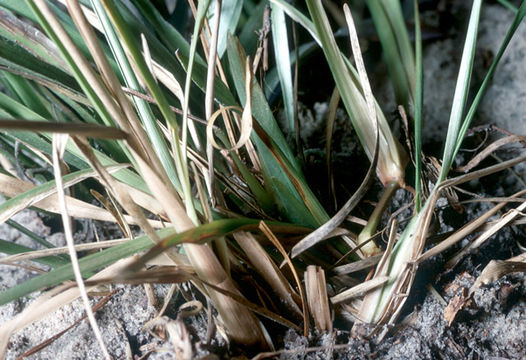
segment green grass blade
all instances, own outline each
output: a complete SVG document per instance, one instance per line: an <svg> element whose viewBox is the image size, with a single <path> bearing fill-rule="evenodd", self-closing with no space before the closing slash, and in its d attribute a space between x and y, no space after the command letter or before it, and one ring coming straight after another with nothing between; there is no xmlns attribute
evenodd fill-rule
<svg viewBox="0 0 526 360"><path fill-rule="evenodd" d="M159 254L169 248L178 244L187 243L203 244L217 237L226 235L237 230L257 230L260 220L248 219L228 219L226 220L220 220L205 224L182 233L177 233L171 228L162 229L157 232L158 236L164 241L154 248L150 254L156 253ZM82 258L79 261L80 268L83 274L90 273L109 265L121 259L152 248L155 244L146 235L142 235L125 243ZM64 281L72 279L74 275L71 265L69 264L57 268L50 272L36 277L0 293L0 306L20 298L33 292L41 289L57 285ZM144 263L148 259L147 257L140 260ZM298 231L298 228L292 228L292 230ZM281 226L277 223L274 223L275 226Z"/></svg>
<svg viewBox="0 0 526 360"><path fill-rule="evenodd" d="M221 13L217 50L218 55L221 59L225 52L227 47L228 35L230 33L234 34L238 25L241 14L243 0L223 0ZM217 2L214 2L214 5L217 5Z"/></svg>
<svg viewBox="0 0 526 360"><path fill-rule="evenodd" d="M353 78L337 45L328 19L322 5L321 0L307 0L309 11L313 19L314 25L326 58L346 109L352 122L353 126L368 157L372 159L376 145L375 126L371 121L367 105L358 81ZM378 112L378 125L380 132L380 148L377 172L384 185L391 181L403 182L404 167L399 152L399 147L381 110L377 108Z"/></svg>
<svg viewBox="0 0 526 360"><path fill-rule="evenodd" d="M13 255L35 251L34 249L24 246L10 242L0 239L0 253L4 253L9 255ZM52 268L57 268L65 265L70 262L60 257L54 256L45 256L47 257L36 258L32 260Z"/></svg>
<svg viewBox="0 0 526 360"><path fill-rule="evenodd" d="M52 146L50 142L51 134L46 134L38 135L34 133L23 131L8 130L3 132L3 134L13 140L17 139L22 142L29 144L38 149L50 157L52 153ZM125 168L113 174L115 178L146 193L151 194L151 192L143 179L135 172L129 169ZM78 148L72 144L68 143L67 150L63 159L70 165L78 169L85 169L90 165ZM119 164L109 156L96 149L94 151L96 156L103 166L114 166Z"/></svg>
<svg viewBox="0 0 526 360"><path fill-rule="evenodd" d="M384 58L388 68L391 77L397 103L403 105L411 119L413 115L411 112L414 94L414 78L415 70L414 57L399 0L376 0L374 1L366 1L372 16L384 53Z"/></svg>
<svg viewBox="0 0 526 360"><path fill-rule="evenodd" d="M516 14L518 11L517 7L514 6L510 1L506 0L497 0L500 4L510 10Z"/></svg>
<svg viewBox="0 0 526 360"><path fill-rule="evenodd" d="M304 27L310 34L316 42L322 46L321 40L319 36L318 31L315 26L314 23L303 14L290 4L284 0L268 0L273 4L277 5L295 21Z"/></svg>
<svg viewBox="0 0 526 360"><path fill-rule="evenodd" d="M185 81L184 92L183 116L182 133L182 148L183 160L186 161L186 149L187 141L189 106L192 76L199 37L199 34L203 26L210 3L210 0L203 0L198 3L197 12L195 16L195 21L190 48L190 54L186 68L187 72Z"/></svg>
<svg viewBox="0 0 526 360"><path fill-rule="evenodd" d="M86 256L79 260L80 267L83 274L90 273L115 262L120 259L124 258L145 250L152 246L153 242L145 235L134 239L124 244L113 247L91 255ZM0 304L2 305L27 295L38 290L57 285L74 277L72 266L70 264L61 266L48 273L35 277L12 288L6 290L0 294ZM158 232L161 238L173 233L173 229L164 229Z"/></svg>
<svg viewBox="0 0 526 360"><path fill-rule="evenodd" d="M176 139L179 139L179 128L176 122L175 115L170 108L168 101L160 87L151 73L135 40L132 30L124 20L113 1L101 0L113 24L119 33L146 85L156 101L163 116L174 130ZM197 217L194 206L192 193L190 187L188 170L184 153L186 144L182 149L179 141L175 141L174 152L177 174L182 187L186 207L189 215L192 220L197 224ZM188 93L184 95L188 98Z"/></svg>
<svg viewBox="0 0 526 360"><path fill-rule="evenodd" d="M5 81L9 82L15 92L23 104L28 107L42 116L50 119L52 118L51 114L46 106L45 106L40 94L37 92L27 80L19 76L12 74L8 72L4 72Z"/></svg>
<svg viewBox="0 0 526 360"><path fill-rule="evenodd" d="M257 133L252 135L252 139L258 150L258 154L263 168L263 174L265 178L265 187L272 196L282 212L287 218L296 223L308 226L317 226L328 220L328 216L308 186L298 165L279 128L276 123L265 97L258 84L254 82L252 86L252 112L257 124L253 125L260 128ZM245 55L236 38L229 38L228 55L231 71L235 86L240 98L240 102L245 103L245 92L244 88L245 72L238 69L245 69Z"/></svg>
<svg viewBox="0 0 526 360"><path fill-rule="evenodd" d="M459 71L450 116L443 157L443 162L442 167L438 181L439 183L446 179L448 173L453 163L455 155L455 149L457 145L463 118L463 112L467 100L472 69L475 53L476 41L482 4L482 0L475 0L473 4L471 13Z"/></svg>
<svg viewBox="0 0 526 360"><path fill-rule="evenodd" d="M221 80L217 75L214 84L214 100L215 102L224 106L237 106L238 104L235 99L231 92ZM206 87L206 80L207 68L198 62L194 62L194 68L192 74L192 80L197 87L205 93ZM177 54L178 59L181 63L185 70L187 65L189 61L189 58L182 54Z"/></svg>
<svg viewBox="0 0 526 360"><path fill-rule="evenodd" d="M284 12L276 4L271 4L271 20L272 27L274 50L277 71L280 81L286 119L289 133L295 133L294 108L294 101L291 65L292 64L289 53L288 31Z"/></svg>
<svg viewBox="0 0 526 360"><path fill-rule="evenodd" d="M517 11L513 21L486 75L477 93L463 122L462 127L458 135L453 156L456 156L460 148L463 139L471 123L471 122L489 84L502 57L514 34L526 15L526 1L523 1L520 7Z"/></svg>
<svg viewBox="0 0 526 360"><path fill-rule="evenodd" d="M422 45L418 1L414 0L414 9L415 13L414 17L415 25L415 68L416 72L415 77L415 93L414 116L414 129L415 145L414 147L415 157L415 211L419 212L421 208L421 179L422 153L422 121L423 99L423 68Z"/></svg>
<svg viewBox="0 0 526 360"><path fill-rule="evenodd" d="M146 131L159 158L165 170L177 189L181 190L181 185L178 179L176 169L170 152L162 134L157 124L157 120L154 115L148 103L144 100L137 97L132 98L140 118L145 126ZM93 7L103 26L104 32L117 63L124 79L126 86L136 91L142 91L142 88L137 78L113 27L99 0L91 0Z"/></svg>
<svg viewBox="0 0 526 360"><path fill-rule="evenodd" d="M253 81L252 88L252 113L254 118L275 143L285 157L292 165L297 172L301 171L289 146L275 119L264 94L257 83ZM246 103L245 80L245 63L246 55L237 38L229 35L228 49L228 57L231 73L240 103Z"/></svg>
<svg viewBox="0 0 526 360"><path fill-rule="evenodd" d="M159 38L166 46L171 54L173 55L177 52L184 55L185 57L189 57L190 47L184 37L180 32L166 21L154 6L150 0L137 0L133 2L141 16L148 20L155 32L160 35ZM206 62L196 53L196 62L206 67ZM157 47L155 43L152 43L151 46Z"/></svg>
<svg viewBox="0 0 526 360"><path fill-rule="evenodd" d="M42 80L40 82L48 83L64 89L73 95L80 92L80 88L72 76L60 69L54 66L41 61L36 57L12 41L0 36L0 65L3 69L19 75L24 75L25 78Z"/></svg>
<svg viewBox="0 0 526 360"><path fill-rule="evenodd" d="M37 235L36 234L20 224L12 220L6 220L6 224L11 227L19 231L27 236L37 243L45 247L49 248L53 248L56 246L54 245L43 238ZM61 256L64 260L68 260L67 256Z"/></svg>
<svg viewBox="0 0 526 360"><path fill-rule="evenodd" d="M46 17L40 10L34 2L29 2L29 5L36 15L41 25L49 36L57 46L82 89L101 117L107 126L115 126L114 122L105 106L98 96L85 76L75 60L71 55L70 51L57 35L48 21Z"/></svg>

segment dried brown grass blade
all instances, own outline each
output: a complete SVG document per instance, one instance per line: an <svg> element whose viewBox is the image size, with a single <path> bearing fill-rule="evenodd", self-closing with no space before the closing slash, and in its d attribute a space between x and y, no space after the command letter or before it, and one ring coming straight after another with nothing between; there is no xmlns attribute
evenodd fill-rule
<svg viewBox="0 0 526 360"><path fill-rule="evenodd" d="M74 247L74 241L72 231L72 224L71 219L68 213L62 179L62 167L61 163L66 147L68 139L68 134L53 134L53 166L59 204L61 212L63 226L72 266L78 288L85 307L86 312L89 322L101 349L106 359L111 359L94 315L91 307L78 261L77 254Z"/></svg>
<svg viewBox="0 0 526 360"><path fill-rule="evenodd" d="M90 193L111 213L115 220L125 237L133 238L133 235L129 226L127 222L125 222L122 212L118 210L111 200L106 198L101 194L97 191L93 189L90 189ZM112 196L109 193L108 196Z"/></svg>
<svg viewBox="0 0 526 360"><path fill-rule="evenodd" d="M74 218L84 218L96 220L113 222L115 219L108 211L93 205L71 197L66 196L66 200L69 212ZM11 198L33 189L36 185L0 173L0 194ZM56 194L52 194L47 197L31 205L40 209L58 214L60 211L58 205ZM154 228L161 228L166 226L159 221L148 220ZM126 165L116 165L115 170L109 168L110 174L128 166ZM130 215L124 215L127 222L131 224L136 224L136 222ZM135 200L138 197L134 196Z"/></svg>
<svg viewBox="0 0 526 360"><path fill-rule="evenodd" d="M349 214L359 202L365 194L374 179L378 157L379 142L378 141L378 130L377 133L377 138L374 156L366 175L360 186L347 202L342 207L330 220L298 242L291 250L291 259L296 257L311 247L315 245L324 239L342 223L346 219Z"/></svg>
<svg viewBox="0 0 526 360"><path fill-rule="evenodd" d="M344 10L348 26L353 54L360 78L368 110L371 123L374 124L375 140L375 148L371 164L365 178L359 188L333 218L303 239L291 250L291 257L293 258L317 243L338 226L339 226L361 199L374 179L374 174L377 169L380 133L378 127L378 122L376 108L373 95L365 68L353 20L347 5L345 3ZM377 248L374 243L370 242L365 245L364 253L371 253L370 249Z"/></svg>
<svg viewBox="0 0 526 360"><path fill-rule="evenodd" d="M494 234L512 221L518 216L526 209L526 202L524 202L516 208L510 210L500 219L476 238L476 239L459 252L451 259L446 263L445 267L450 268L454 267L464 256L475 249L479 247ZM526 193L526 189L514 195L521 194Z"/></svg>
<svg viewBox="0 0 526 360"><path fill-rule="evenodd" d="M245 253L254 269L258 272L279 296L281 300L294 315L301 317L303 313L297 304L301 301L297 293L292 288L289 283L267 253L251 233L242 231L240 231L233 234L234 238Z"/></svg>
<svg viewBox="0 0 526 360"><path fill-rule="evenodd" d="M505 275L516 272L526 272L526 253L523 254L514 258L505 261L495 260L491 260L481 273L475 282L470 289L469 294L473 294L476 289L483 285L487 285L497 280Z"/></svg>
<svg viewBox="0 0 526 360"><path fill-rule="evenodd" d="M475 219L474 219L457 231L434 247L428 250L417 259L417 262L420 263L425 260L440 253L464 238L468 235L474 233L482 226L487 223L488 219L503 208L508 203L502 202L497 205L482 215ZM510 200L526 194L526 189L515 194L508 198ZM514 220L512 218L508 221Z"/></svg>
<svg viewBox="0 0 526 360"><path fill-rule="evenodd" d="M201 288L204 285L207 289L212 290L228 298L243 307L251 310L267 318L287 327L293 328L298 331L301 329L298 326L283 317L249 301L238 292L230 292L222 287L216 286L208 282L204 281L196 276L179 268L171 266L162 269L143 271L136 274L141 281L137 281L134 274L123 277L122 275L116 276L111 276L104 278L99 278L87 281L86 283L91 285L109 283L131 283L131 284L148 282L155 283L164 283L190 281L199 284ZM74 284L69 285L74 287Z"/></svg>
<svg viewBox="0 0 526 360"><path fill-rule="evenodd" d="M435 204L441 191L448 186L454 186L472 179L487 175L507 168L526 160L526 154L502 163L468 174L444 181L439 187L434 189L428 202L423 210L418 214L419 218L415 218L413 223L414 229L411 233L411 241L403 254L397 254L397 273L393 276L389 290L390 294L389 298L385 298L385 301L380 308L371 308L370 304L377 304L380 295L379 291L373 291L368 294L364 300L361 313L364 319L374 319L376 324L385 324L392 323L398 316L407 298L407 293L413 283L416 271L416 261L420 255L424 245ZM382 338L387 332L383 331L379 338ZM377 272L376 276L385 274ZM380 269L381 265L377 267ZM372 313L378 311L378 313Z"/></svg>
<svg viewBox="0 0 526 360"><path fill-rule="evenodd" d="M215 289L220 288L239 297L243 297L232 280L227 274L211 248L207 245L183 244L185 251L200 279L205 280L214 287L207 286L208 293L213 300L232 339L237 342L250 346L261 346L265 348L267 344L260 324L252 312L246 307ZM161 180L149 166L138 157L138 163L147 182L155 196L159 199L163 199L162 203L165 207L166 212L177 231L185 231L195 226L186 213L184 206L172 187L168 187L168 183Z"/></svg>
<svg viewBox="0 0 526 360"><path fill-rule="evenodd" d="M252 74L249 68L249 60L247 59L245 68L246 76L245 75L246 102L242 114L240 126L240 136L236 143L226 150L230 151L239 149L244 146L249 141L253 126L251 97L252 85ZM220 114L222 114L222 110L218 110L208 119L207 132L207 139L216 149L223 150L216 142L213 136L213 129L215 121ZM237 109L235 106L224 107L224 110ZM209 165L209 168L213 170L213 166Z"/></svg>
<svg viewBox="0 0 526 360"><path fill-rule="evenodd" d="M474 171L470 173L446 180L440 184L440 190L448 187L460 185L460 184L485 176L498 172L511 167L520 163L526 161L526 154L524 154L514 158L486 168L480 170Z"/></svg>
<svg viewBox="0 0 526 360"><path fill-rule="evenodd" d="M378 254L358 261L336 267L332 269L336 274L341 275L349 274L358 271L366 269L371 267L377 264L383 256L383 254Z"/></svg>
<svg viewBox="0 0 526 360"><path fill-rule="evenodd" d="M30 260L43 257L50 256L67 253L69 248L65 247L58 247L56 248L37 250L8 256L0 258L0 264L14 263L20 261ZM75 245L75 249L77 252L82 251L86 251L98 249L102 249L118 245L123 243L129 241L129 239L116 239L114 240L109 240L101 242L97 242L85 244L81 244Z"/></svg>
<svg viewBox="0 0 526 360"><path fill-rule="evenodd" d="M27 21L23 21L13 14L1 9L0 10L0 22L4 29L16 36L22 35L25 40L45 49L47 53L59 67L68 72L67 64L63 60L57 47L44 33ZM31 50L31 46L26 46L23 48L32 53L35 57L39 58L45 62L50 62L46 59L42 59L37 52Z"/></svg>
<svg viewBox="0 0 526 360"><path fill-rule="evenodd" d="M389 280L389 276L379 276L364 282L351 288L344 291L334 296L330 299L333 304L344 302L357 297L361 296L369 291L374 289L383 284Z"/></svg>
<svg viewBox="0 0 526 360"><path fill-rule="evenodd" d="M53 203L48 198L57 192L55 188L50 188L49 190L32 197L28 197L13 206L7 211L0 214L0 223L4 222L15 214L24 209L33 206L39 206L36 204L49 204L58 213L60 212L57 203ZM6 175L0 174L0 185L1 183L0 191L3 195L10 196L14 196L22 194L28 189L33 188L33 185ZM95 172L88 172L69 181L64 182L64 187L69 187L87 178L95 176ZM107 168L107 171L114 172L125 168L126 166L117 165Z"/></svg>
<svg viewBox="0 0 526 360"><path fill-rule="evenodd" d="M43 4L38 6L42 12L47 14L48 20L61 40L66 43L70 53L75 59L92 88L103 103L105 108L124 131L130 135L127 140L130 147L142 157L147 159L159 172L162 168L148 141L148 137L139 120L131 103L122 90L121 85L110 65L103 50L102 50L97 38L80 5L77 0L66 0L68 10L91 53L101 73L101 77L98 76L56 19L53 13Z"/></svg>
<svg viewBox="0 0 526 360"><path fill-rule="evenodd" d="M497 140L489 145L472 159L467 164L456 169L456 171L461 172L466 172L470 170L477 165L492 153L501 147L511 143L518 142L522 142L526 140L526 136L512 135Z"/></svg>
<svg viewBox="0 0 526 360"><path fill-rule="evenodd" d="M327 285L324 272L321 267L310 265L305 273L305 282L307 302L316 327L321 332L332 332L332 321L328 298L327 291Z"/></svg>
<svg viewBox="0 0 526 360"><path fill-rule="evenodd" d="M134 273L123 273L117 277L99 278L100 279L85 281L86 285L93 286L103 284L129 284L133 285L152 284L170 284L186 282L192 280L193 280L193 275L187 270L177 266L163 266Z"/></svg>
<svg viewBox="0 0 526 360"><path fill-rule="evenodd" d="M150 238L153 242L158 243L161 241L157 234L154 230L139 207L133 200L130 195L122 185L122 183L118 181L109 174L96 157L89 143L84 139L73 137L74 142L89 162L92 168L96 170L100 177L102 184L106 186L107 190L113 193L115 197L124 208L136 221L141 228ZM153 191L156 184L152 184L154 178L143 174L143 176ZM168 256L176 264L177 258L173 257L171 252L166 252L164 256ZM150 169L146 164L141 164L143 165L142 169L146 171ZM137 156L140 164L142 160ZM167 184L163 184L163 189ZM169 195L165 194L166 198Z"/></svg>
<svg viewBox="0 0 526 360"><path fill-rule="evenodd" d="M279 241L270 229L262 220L259 225L260 230L262 231L278 250L283 256L293 275L297 285L300 295L302 307L304 327L304 336L307 336L309 332L309 328L308 313L306 301L303 289L299 277L291 259Z"/></svg>

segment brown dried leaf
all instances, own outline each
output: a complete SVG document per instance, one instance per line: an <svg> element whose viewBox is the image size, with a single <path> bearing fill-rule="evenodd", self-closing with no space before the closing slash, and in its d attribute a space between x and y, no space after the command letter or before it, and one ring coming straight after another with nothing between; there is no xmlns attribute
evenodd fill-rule
<svg viewBox="0 0 526 360"><path fill-rule="evenodd" d="M317 328L321 332L332 332L332 322L326 286L325 273L321 267L311 265L307 267L305 275L306 296L310 312Z"/></svg>
<svg viewBox="0 0 526 360"><path fill-rule="evenodd" d="M470 306L469 305L471 301L471 296L468 296L467 288L462 288L462 290L455 295L450 301L444 311L444 317L447 322L448 320L448 325L451 326L458 312L466 306Z"/></svg>

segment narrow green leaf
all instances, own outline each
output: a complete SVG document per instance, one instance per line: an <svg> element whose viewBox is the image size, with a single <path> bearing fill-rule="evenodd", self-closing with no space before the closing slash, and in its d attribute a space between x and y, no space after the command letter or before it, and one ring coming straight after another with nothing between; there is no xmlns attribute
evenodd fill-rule
<svg viewBox="0 0 526 360"><path fill-rule="evenodd" d="M295 21L304 27L310 34L317 43L321 46L321 41L317 30L313 22L298 10L290 4L284 0L268 0L272 3L280 6L283 10L285 12Z"/></svg>
<svg viewBox="0 0 526 360"><path fill-rule="evenodd" d="M351 74L336 42L327 16L320 0L307 0L307 4L314 23L315 29L326 58L346 109L352 122L353 126L368 157L372 159L376 143L375 126L371 121L367 105L358 81ZM377 173L382 183L386 184L391 181L403 182L404 165L400 155L398 142L393 135L382 111L377 106L377 118L380 135L380 148Z"/></svg>
<svg viewBox="0 0 526 360"><path fill-rule="evenodd" d="M234 33L237 27L241 13L242 9L242 0L223 0L221 13L217 50L219 58L222 58L226 50L227 46L227 38L229 33ZM215 6L218 2L214 2Z"/></svg>
<svg viewBox="0 0 526 360"><path fill-rule="evenodd" d="M467 32L456 86L450 116L443 157L443 162L442 167L438 181L439 183L446 179L448 173L453 163L456 154L455 151L462 124L464 107L467 101L472 70L473 63L475 55L476 41L482 4L482 0L475 0L473 4Z"/></svg>
<svg viewBox="0 0 526 360"><path fill-rule="evenodd" d="M272 27L274 50L277 70L280 81L285 112L285 116L287 121L288 129L291 134L295 133L294 108L294 100L292 79L291 62L289 55L289 47L287 26L284 12L279 7L274 4L271 4L271 11Z"/></svg>
<svg viewBox="0 0 526 360"><path fill-rule="evenodd" d="M424 89L423 84L423 68L422 45L418 1L414 0L414 4L415 40L415 68L416 72L415 77L415 93L414 116L414 129L415 145L414 149L415 155L415 212L419 212L421 208L421 179L422 151L422 121L423 99L423 93Z"/></svg>
<svg viewBox="0 0 526 360"><path fill-rule="evenodd" d="M7 220L6 223L9 227L10 226L24 234L30 238L37 243L45 247L49 248L53 248L56 246L54 245L43 238L37 235L33 232L22 225L12 220ZM64 260L68 260L68 256L61 256Z"/></svg>
<svg viewBox="0 0 526 360"><path fill-rule="evenodd" d="M164 42L172 54L176 52L183 55L188 58L189 57L190 47L182 34L175 28L167 22L157 10L150 0L136 0L134 3L142 17L146 18L152 25L160 40ZM196 62L206 67L206 63L197 53L196 58ZM155 47L157 45L151 44Z"/></svg>
<svg viewBox="0 0 526 360"><path fill-rule="evenodd" d="M457 138L453 158L458 153L464 137L469 127L477 109L482 99L492 77L505 51L517 29L526 15L526 1L523 0L505 37L478 91L463 122L461 130L460 130Z"/></svg>
<svg viewBox="0 0 526 360"><path fill-rule="evenodd" d="M163 116L174 130L175 138L179 139L179 128L176 121L175 115L172 111L166 97L150 71L136 42L133 33L113 2L106 0L101 0L105 8L114 25L121 37L149 90L156 101ZM186 208L191 219L197 223L197 217L192 199L193 198L189 181L188 170L184 153L186 151L185 144L181 150L181 143L175 141L174 152L176 168L179 180L182 186ZM185 93L187 99L189 95Z"/></svg>
<svg viewBox="0 0 526 360"><path fill-rule="evenodd" d="M415 68L414 57L399 0L376 0L374 1L366 1L372 16L382 47L384 53L384 57L391 77L397 103L403 105L410 118L414 117L412 113L415 81L414 80Z"/></svg>
<svg viewBox="0 0 526 360"><path fill-rule="evenodd" d="M52 118L51 114L46 106L45 106L40 94L37 92L27 80L19 76L4 71L4 76L7 82L9 82L12 87L13 91L15 91L22 103L44 117Z"/></svg>
<svg viewBox="0 0 526 360"><path fill-rule="evenodd" d="M10 242L0 239L0 253L4 253L9 255L13 255L18 254L35 251L34 249L24 246ZM48 256L34 259L31 260L53 268L57 268L65 265L70 262L60 257L54 256Z"/></svg>
<svg viewBox="0 0 526 360"><path fill-rule="evenodd" d="M299 173L300 168L296 161L294 156L273 115L264 94L258 84L254 81L252 85L252 104L253 116L267 134L269 135L286 158ZM246 55L241 46L237 38L229 36L228 46L227 50L231 73L233 78L235 87L238 94L240 103L244 104L246 102L245 83L245 67Z"/></svg>
<svg viewBox="0 0 526 360"><path fill-rule="evenodd" d="M202 244L219 236L223 236L237 230L257 230L260 220L246 219L227 219L205 224L182 233L176 234L173 228L167 228L157 231L158 236L164 241L154 248L147 257L141 259L142 264L153 254L159 254L169 248L182 243L193 243ZM84 257L79 260L79 265L83 274L94 272L121 259L152 248L154 244L147 236L143 235L120 245ZM74 275L71 265L69 264L57 268L50 272L36 277L0 293L0 306L41 289L57 285L64 281L72 279ZM274 229L278 232L283 228L283 232L296 233L307 230L285 224L274 223Z"/></svg>
<svg viewBox="0 0 526 360"><path fill-rule="evenodd" d="M137 97L132 98L140 118L145 126L146 131L159 158L168 176L172 181L177 189L181 189L181 185L178 179L174 162L163 135L157 124L157 120L154 115L148 103L144 100ZM139 82L111 23L99 0L91 0L94 9L103 27L105 35L124 79L126 86L136 91L143 91Z"/></svg>
<svg viewBox="0 0 526 360"><path fill-rule="evenodd" d="M89 273L115 262L120 259L124 258L145 250L152 246L153 242L145 235L134 239L124 244L113 247L82 258L78 261L83 274ZM38 290L57 285L74 277L72 266L70 264L61 266L48 273L35 277L16 286L6 290L0 294L0 305L8 303ZM158 233L162 238L174 233L172 228L160 230Z"/></svg>

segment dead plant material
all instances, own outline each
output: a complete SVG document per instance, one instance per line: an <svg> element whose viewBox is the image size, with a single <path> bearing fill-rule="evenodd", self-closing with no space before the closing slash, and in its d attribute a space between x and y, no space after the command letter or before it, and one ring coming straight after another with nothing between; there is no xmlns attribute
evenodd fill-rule
<svg viewBox="0 0 526 360"><path fill-rule="evenodd" d="M308 235L294 246L291 251L291 258L294 258L311 247L315 245L324 239L344 221L350 213L363 197L374 180L374 175L378 158L378 153L379 145L378 136L379 132L377 130L376 145L373 160L371 163L366 175L360 186L357 190L334 216L330 220Z"/></svg>
<svg viewBox="0 0 526 360"><path fill-rule="evenodd" d="M70 214L76 218L84 218L96 220L113 222L115 219L109 212L96 206L66 195L66 200L68 208ZM35 188L34 184L4 174L0 174L0 191L3 195L11 198ZM32 200L31 205L46 211L56 213L60 212L55 188L51 194L40 200ZM126 165L117 165L107 169L111 172L115 172L128 166ZM160 221L148 220L154 228L160 228L164 227ZM133 217L128 215L124 215L125 220L131 224L137 224Z"/></svg>
<svg viewBox="0 0 526 360"><path fill-rule="evenodd" d="M193 351L191 337L181 317L178 317L175 321L165 316L157 317L149 321L143 328L151 328L154 335L164 341L169 340L172 346L172 349L175 353L175 358L182 360L189 360L193 359Z"/></svg>
<svg viewBox="0 0 526 360"><path fill-rule="evenodd" d="M468 254L473 251L479 247L493 235L500 230L505 226L512 222L517 217L526 209L526 202L524 202L516 208L510 210L491 226L477 237L475 240L460 251L451 259L446 263L446 268L450 269L454 267L463 258ZM517 197L522 195L526 193L526 189L513 195L512 197ZM498 205L495 207L503 207Z"/></svg>
<svg viewBox="0 0 526 360"><path fill-rule="evenodd" d="M12 319L2 324L2 330L0 333L0 358L4 356L11 334L20 329L36 321L78 298L80 294L79 290L74 286L74 284L66 284L55 288L42 294L30 304L19 314ZM92 277L88 280L95 280L103 278L110 278L115 277L134 261L134 257L130 257L119 261L109 266ZM96 288L94 287L88 287L87 292Z"/></svg>
<svg viewBox="0 0 526 360"><path fill-rule="evenodd" d="M490 217L494 215L507 204L503 201L482 215L471 221L460 229L434 247L430 249L420 256L417 260L419 263L427 259L440 253L459 241L463 239L470 234L472 234L485 224L486 224ZM523 190L511 196L507 199L512 200L525 194L526 194L526 190ZM459 254L455 259L461 255ZM491 230L489 229L485 231Z"/></svg>
<svg viewBox="0 0 526 360"><path fill-rule="evenodd" d="M482 151L478 154L465 165L460 167L455 170L461 172L467 172L476 166L483 160L488 157L491 153L495 151L501 147L511 143L518 142L523 142L526 140L526 136L512 135L505 137L495 141L488 146Z"/></svg>
<svg viewBox="0 0 526 360"><path fill-rule="evenodd" d="M483 285L487 285L495 281L508 274L519 272L526 272L526 253L522 253L524 254L509 259L504 261L498 260L491 260L488 264L484 269L470 289L469 294L473 294L476 289Z"/></svg>
<svg viewBox="0 0 526 360"><path fill-rule="evenodd" d="M327 285L324 271L319 266L309 265L305 274L305 283L308 306L316 327L321 332L332 332L332 321L327 292Z"/></svg>
<svg viewBox="0 0 526 360"><path fill-rule="evenodd" d="M381 285L385 284L389 280L389 276L380 276L364 282L340 293L335 296L331 297L331 302L334 304L342 302L347 301L356 297L361 296L371 290L376 288Z"/></svg>
<svg viewBox="0 0 526 360"><path fill-rule="evenodd" d="M331 270L339 275L349 274L355 272L369 268L375 265L379 262L383 255L384 254L378 254L358 261L336 267Z"/></svg>
<svg viewBox="0 0 526 360"><path fill-rule="evenodd" d="M108 199L101 194L97 191L93 189L90 189L90 192L94 198L95 198L111 213L125 237L133 238L131 230L128 223L124 219L123 213L119 210L115 204L112 199ZM111 197L111 196L108 192L108 196Z"/></svg>
<svg viewBox="0 0 526 360"><path fill-rule="evenodd" d="M443 315L449 326L451 326L458 312L465 307L471 306L472 302L471 295L468 294L467 288L463 288L454 295L449 302L447 306L444 311L444 315Z"/></svg>
<svg viewBox="0 0 526 360"><path fill-rule="evenodd" d="M85 123L58 123L42 121L35 121L4 119L0 119L0 128L10 130L21 130L37 132L48 132L65 134L69 134L94 138L119 140L117 139L126 139L128 135L127 133L114 127L105 126Z"/></svg>
<svg viewBox="0 0 526 360"><path fill-rule="evenodd" d="M284 257L293 275L297 285L301 300L304 326L303 330L304 332L304 336L308 336L309 330L309 326L307 305L303 289L299 277L291 259L283 247L270 228L262 220L259 224L259 228L276 247Z"/></svg>
<svg viewBox="0 0 526 360"><path fill-rule="evenodd" d="M289 283L267 253L251 233L242 231L232 234L247 256L254 269L260 274L276 293L289 310L297 317L302 317L302 311L298 306L301 302L300 296L295 292Z"/></svg>

